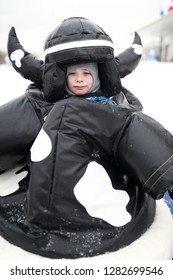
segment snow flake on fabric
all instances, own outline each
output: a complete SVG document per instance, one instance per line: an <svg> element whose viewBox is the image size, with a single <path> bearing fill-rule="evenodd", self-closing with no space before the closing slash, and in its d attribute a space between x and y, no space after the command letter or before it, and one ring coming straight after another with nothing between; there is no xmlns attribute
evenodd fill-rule
<svg viewBox="0 0 173 280"><path fill-rule="evenodd" d="M45 159L50 153L52 149L52 145L51 140L46 132L42 129L41 129L36 139L31 148L31 160L34 162L41 161Z"/></svg>
<svg viewBox="0 0 173 280"><path fill-rule="evenodd" d="M24 56L24 51L20 49L15 50L14 52L12 52L10 56L11 60L15 62L16 67L20 68L22 65L21 60Z"/></svg>
<svg viewBox="0 0 173 280"><path fill-rule="evenodd" d="M126 207L129 201L129 197L126 192L121 190L117 190L112 187L111 181L105 169L100 165L95 162L91 162L88 166L86 171L84 175L77 184L74 189L74 193L77 199L85 208L90 216L94 217L99 218L114 226L122 226L128 223L131 219L131 215L127 212Z"/></svg>

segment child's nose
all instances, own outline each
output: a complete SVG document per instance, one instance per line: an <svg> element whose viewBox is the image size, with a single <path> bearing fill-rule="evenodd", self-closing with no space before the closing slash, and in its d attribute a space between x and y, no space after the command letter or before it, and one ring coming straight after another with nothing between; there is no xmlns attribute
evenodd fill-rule
<svg viewBox="0 0 173 280"><path fill-rule="evenodd" d="M77 83L78 82L82 82L83 80L82 76L80 75L79 74L76 78Z"/></svg>

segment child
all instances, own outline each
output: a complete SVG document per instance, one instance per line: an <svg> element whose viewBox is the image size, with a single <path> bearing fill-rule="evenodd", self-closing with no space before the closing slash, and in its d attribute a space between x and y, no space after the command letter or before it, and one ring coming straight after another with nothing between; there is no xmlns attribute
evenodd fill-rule
<svg viewBox="0 0 173 280"><path fill-rule="evenodd" d="M98 72L98 68L96 63L88 63L84 64L80 64L74 65L67 67L67 72L66 85L65 89L69 94L84 95L84 94L97 92L100 87L100 82Z"/></svg>
<svg viewBox="0 0 173 280"><path fill-rule="evenodd" d="M131 72L136 66L140 59L139 50L141 46L140 40L135 41L131 48L115 58L113 54L112 40L102 29L90 21L83 18L69 18L49 34L45 43L45 63L38 62L22 48L21 68L17 68L19 58L14 56L15 49L14 44L9 44L10 55L13 54L13 66L25 77L29 77L35 83L27 89L27 101L22 99L18 108L28 106L30 114L26 119L28 109L25 115L28 133L33 129L34 123L38 125L38 117L42 123L32 135L33 144L31 148L28 163L30 171L29 177L25 178L17 192L6 197L0 198L0 228L3 235L11 242L29 251L52 258L75 258L95 256L107 252L113 252L132 243L147 231L152 224L155 216L156 206L155 200L161 198L173 181L173 136L153 119L141 112L141 105L137 98L122 87L120 78ZM28 148L30 139L26 137L21 146ZM4 153L4 159L11 159L10 154ZM7 109L11 112L16 100ZM15 152L15 158L19 159L20 153ZM17 139L23 133L20 129ZM8 147L12 145L8 140ZM24 144L27 138L29 143ZM103 178L107 178L105 184ZM12 36L12 40L17 37Z"/></svg>
<svg viewBox="0 0 173 280"><path fill-rule="evenodd" d="M106 104L108 103L116 106L116 102L107 97L103 95L103 93L100 88L100 82L97 63L84 63L86 64L81 64L71 65L67 67L67 74L65 88L65 89L70 97L70 95L75 95L79 96L84 97L88 100L99 102Z"/></svg>

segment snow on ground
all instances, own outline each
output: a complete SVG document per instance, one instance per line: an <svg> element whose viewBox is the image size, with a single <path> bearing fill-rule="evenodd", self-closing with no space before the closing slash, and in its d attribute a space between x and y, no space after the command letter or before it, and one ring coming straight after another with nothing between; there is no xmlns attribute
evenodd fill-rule
<svg viewBox="0 0 173 280"><path fill-rule="evenodd" d="M134 94L139 98L142 103L144 108L143 111L154 118L166 127L168 130L173 131L173 81L172 77L173 73L173 63L162 63L153 61L151 62L146 61L140 63L134 72L122 79L123 85L126 87Z"/></svg>
<svg viewBox="0 0 173 280"><path fill-rule="evenodd" d="M24 94L25 90L27 87L31 82L23 78L20 74L16 72L12 66L6 65L0 65L0 105L9 101L23 94Z"/></svg>

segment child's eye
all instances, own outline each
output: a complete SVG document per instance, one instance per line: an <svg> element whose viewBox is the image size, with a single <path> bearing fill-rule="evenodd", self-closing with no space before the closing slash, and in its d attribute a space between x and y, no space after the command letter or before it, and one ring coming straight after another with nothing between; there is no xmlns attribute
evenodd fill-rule
<svg viewBox="0 0 173 280"><path fill-rule="evenodd" d="M86 75L91 75L91 73L87 71L83 73Z"/></svg>

